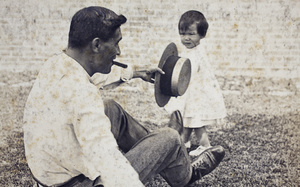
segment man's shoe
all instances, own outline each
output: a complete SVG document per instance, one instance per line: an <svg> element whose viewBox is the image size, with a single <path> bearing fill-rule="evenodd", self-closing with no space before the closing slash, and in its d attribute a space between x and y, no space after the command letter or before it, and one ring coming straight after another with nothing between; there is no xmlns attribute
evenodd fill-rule
<svg viewBox="0 0 300 187"><path fill-rule="evenodd" d="M219 164L222 160L224 158L225 154L224 148L221 146L214 146L210 148L201 153L197 159L191 164L192 166L192 176L190 182L187 184L191 184L200 179L204 176L208 174L214 170Z"/></svg>
<svg viewBox="0 0 300 187"><path fill-rule="evenodd" d="M183 131L183 119L181 114L179 110L174 111L171 115L170 120L168 126L169 127L174 129L181 135Z"/></svg>

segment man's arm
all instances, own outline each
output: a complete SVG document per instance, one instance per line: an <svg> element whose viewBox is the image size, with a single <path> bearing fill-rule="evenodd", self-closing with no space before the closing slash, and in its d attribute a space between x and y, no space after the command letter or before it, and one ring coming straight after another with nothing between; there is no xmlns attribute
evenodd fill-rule
<svg viewBox="0 0 300 187"><path fill-rule="evenodd" d="M93 77L93 81L96 86L97 84L100 89L100 87L103 89L112 89L117 87L123 83L135 78L140 78L143 80L147 82L154 83L155 79L155 75L157 72L163 74L165 73L159 68L151 68L147 70L142 70L134 71L131 66L127 66L129 67L125 69L121 69L113 70L109 76L109 77L105 82L105 84L100 86L98 81L102 79L98 79L97 81L97 77L102 76L104 75L98 75Z"/></svg>
<svg viewBox="0 0 300 187"><path fill-rule="evenodd" d="M99 175L102 182L103 181L105 186L143 186L136 171L134 169L123 154L119 150L116 141L111 131L111 126L110 121L104 112L104 105L98 90L91 85L84 89L78 90L80 93L76 100L74 107L76 107L75 112L75 119L73 120L74 132L81 147L85 158L83 162L86 166L87 173L83 173L92 180L95 180Z"/></svg>
<svg viewBox="0 0 300 187"><path fill-rule="evenodd" d="M154 83L155 79L155 74L157 73L164 74L164 73L161 69L157 67L158 68L154 68L146 70L134 71L133 73L133 77L131 78L140 78L145 81L147 82Z"/></svg>

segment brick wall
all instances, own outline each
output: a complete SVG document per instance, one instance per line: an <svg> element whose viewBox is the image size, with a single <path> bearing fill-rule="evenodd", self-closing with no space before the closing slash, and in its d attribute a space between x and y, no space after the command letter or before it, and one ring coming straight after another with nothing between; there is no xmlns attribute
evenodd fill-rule
<svg viewBox="0 0 300 187"><path fill-rule="evenodd" d="M215 0L193 0L189 1L169 0L126 0L122 1L116 0L90 1L70 0L51 1L41 0L1 0L0 13L0 70L21 71L39 69L43 61L53 54L60 52L67 44L67 38L70 20L72 16L76 11L85 6L98 5L109 8L120 14L124 14L128 19L127 23L122 26L123 39L121 45L122 54L119 59L124 62L145 66L151 64L156 65L165 46L170 42L178 39L177 23L181 14L190 9L195 9L204 13L210 25L207 36L205 40L208 45L208 50L217 75L226 77L239 76L248 76L254 79L264 77L279 78L298 80L293 82L300 89L300 58L300 0L275 0L271 1L259 0L224 0L220 2Z"/></svg>

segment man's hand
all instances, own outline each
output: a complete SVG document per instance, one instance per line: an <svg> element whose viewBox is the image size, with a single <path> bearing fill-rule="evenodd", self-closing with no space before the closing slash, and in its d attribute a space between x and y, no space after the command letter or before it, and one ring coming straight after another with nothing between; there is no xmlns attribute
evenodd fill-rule
<svg viewBox="0 0 300 187"><path fill-rule="evenodd" d="M155 79L155 75L157 72L161 74L165 74L160 68L156 67L157 68L153 68L148 70L134 71L133 76L133 78L140 78L145 81L147 82L154 83Z"/></svg>

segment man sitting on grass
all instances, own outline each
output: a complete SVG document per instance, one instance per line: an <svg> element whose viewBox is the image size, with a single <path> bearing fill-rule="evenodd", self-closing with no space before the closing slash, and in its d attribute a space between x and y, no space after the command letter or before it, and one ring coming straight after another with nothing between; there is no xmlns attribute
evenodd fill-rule
<svg viewBox="0 0 300 187"><path fill-rule="evenodd" d="M150 132L133 118L118 104L111 100L103 102L99 89L91 82L91 76L96 73L109 74L115 58L120 54L119 43L122 38L120 26L126 22L126 18L122 15L118 15L111 10L101 7L90 7L79 10L73 17L70 25L68 48L60 54L51 58L46 62L41 70L29 95L24 112L24 137L26 157L33 176L40 186L103 186L107 187L130 186L143 186L150 179L158 173L172 186L184 186L192 183L212 171L221 161L224 156L224 149L219 146L213 147L202 154L192 163L178 132L170 128L163 128L154 132ZM134 77L139 77L150 82L155 72L163 73L160 69L156 68L149 71L134 72Z"/></svg>

